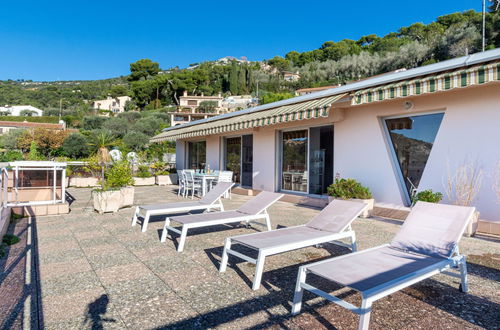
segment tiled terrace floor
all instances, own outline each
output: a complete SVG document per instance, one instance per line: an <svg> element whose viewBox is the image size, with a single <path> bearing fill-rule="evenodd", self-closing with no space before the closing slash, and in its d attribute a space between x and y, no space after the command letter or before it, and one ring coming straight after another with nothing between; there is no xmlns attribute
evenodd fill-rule
<svg viewBox="0 0 500 330"><path fill-rule="evenodd" d="M31 283L19 283L24 278L22 257L26 257L27 221L23 219L10 229L20 235L24 240L9 251L8 257L0 261L0 301L17 300L16 307L0 311L0 328L22 326L23 322L31 322L34 327L50 329L111 328L145 329L156 328L326 328L351 329L357 328L357 316L333 304L306 294L303 313L295 317L290 317L290 307L298 266L321 258L347 253L347 249L330 246L323 248L308 248L269 258L266 262L262 288L255 292L250 289L254 266L231 258L227 272L221 275L217 272L225 236L254 232L258 229L230 226L192 230L183 253L176 253L174 242L159 243L162 219L153 219L146 233L141 233L140 226L130 227L133 209L123 209L119 213L101 215L91 212L90 189L73 189L69 192L75 197L70 214L62 216L42 217L32 221L32 237L35 248L33 256ZM479 328L494 328L500 325L500 244L492 240L477 238L462 238L461 250L468 255L470 278L470 293L459 293L457 279L439 275L390 296L375 303L372 315L372 329L448 328L452 329ZM359 219L354 222L360 250L388 242L401 225L397 222L378 219ZM273 227L303 224L319 211L278 201L270 210ZM179 200L169 187L136 187L136 204ZM223 200L227 209L233 209L251 197L233 195L232 200ZM357 304L359 296L330 285L331 292L335 290Z"/></svg>

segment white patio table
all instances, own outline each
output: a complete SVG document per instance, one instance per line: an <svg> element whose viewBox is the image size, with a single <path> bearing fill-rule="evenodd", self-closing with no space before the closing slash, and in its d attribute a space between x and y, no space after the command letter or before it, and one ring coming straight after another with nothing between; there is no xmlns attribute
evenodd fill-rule
<svg viewBox="0 0 500 330"><path fill-rule="evenodd" d="M202 184L202 196L204 196L207 192L208 188L209 184L208 186L209 181L213 180L218 178L218 173L214 172L208 173L202 172L204 173L195 172L194 175L194 177L200 179Z"/></svg>

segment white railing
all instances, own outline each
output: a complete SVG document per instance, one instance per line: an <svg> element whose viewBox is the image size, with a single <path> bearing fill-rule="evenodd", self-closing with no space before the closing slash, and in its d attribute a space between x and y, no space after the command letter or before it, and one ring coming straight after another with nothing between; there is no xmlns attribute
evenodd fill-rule
<svg viewBox="0 0 500 330"><path fill-rule="evenodd" d="M7 170L4 166L1 170L0 177L0 190L1 188L0 195L0 204L1 208L3 208L7 206L8 200L8 187L9 175Z"/></svg>

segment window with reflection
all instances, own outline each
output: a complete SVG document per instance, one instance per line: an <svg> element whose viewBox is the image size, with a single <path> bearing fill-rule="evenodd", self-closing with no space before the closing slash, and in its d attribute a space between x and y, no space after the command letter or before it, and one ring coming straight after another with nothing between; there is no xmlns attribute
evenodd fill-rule
<svg viewBox="0 0 500 330"><path fill-rule="evenodd" d="M197 142L188 142L188 164L187 169L204 169L206 164L206 141L199 141Z"/></svg>
<svg viewBox="0 0 500 330"><path fill-rule="evenodd" d="M296 131L282 132L282 178L281 187L283 190L287 190L301 192L307 192L308 177L307 170L307 159L308 137L308 130L298 130Z"/></svg>
<svg viewBox="0 0 500 330"><path fill-rule="evenodd" d="M437 134L444 115L444 113L414 116L386 119L385 122L389 132L391 145L395 153L406 188L410 196L414 190L418 187Z"/></svg>

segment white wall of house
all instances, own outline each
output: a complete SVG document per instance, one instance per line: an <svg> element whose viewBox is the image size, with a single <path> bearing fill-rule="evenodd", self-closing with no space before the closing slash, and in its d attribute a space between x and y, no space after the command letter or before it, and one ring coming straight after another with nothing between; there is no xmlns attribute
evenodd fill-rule
<svg viewBox="0 0 500 330"><path fill-rule="evenodd" d="M388 145L384 139L385 137L381 123L381 118L388 116L423 113L443 110L445 114L437 135L419 186L419 190L430 189L444 193L449 170L452 174L459 165L467 161L476 161L484 174L482 186L475 203L481 214L481 218L492 220L500 220L500 203L495 200L492 176L496 162L500 161L500 132L498 128L500 124L500 84L491 84L478 87L474 87L437 94L420 96L409 98L415 105L410 111L404 109L403 100L395 100L354 107L345 110L345 119L335 125L334 169L344 177L355 178L371 189L377 201L402 205L404 201L397 175ZM445 202L449 202L445 196Z"/></svg>
<svg viewBox="0 0 500 330"><path fill-rule="evenodd" d="M185 169L185 163L187 155L187 144L185 141L181 140L177 140L176 143L176 168L179 169Z"/></svg>
<svg viewBox="0 0 500 330"><path fill-rule="evenodd" d="M206 161L207 163L210 167L210 169L219 169L220 167L220 147L221 149L220 142L221 138L218 136L213 135L215 136L208 136L206 139Z"/></svg>

